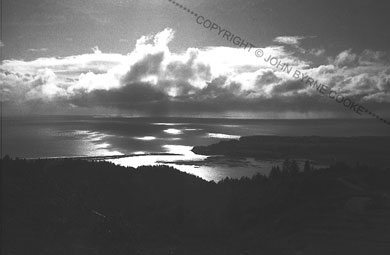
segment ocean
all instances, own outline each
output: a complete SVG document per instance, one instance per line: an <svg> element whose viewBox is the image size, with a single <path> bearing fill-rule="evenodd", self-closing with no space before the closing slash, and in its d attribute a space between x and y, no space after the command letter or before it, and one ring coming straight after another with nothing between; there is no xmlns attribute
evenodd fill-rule
<svg viewBox="0 0 390 255"><path fill-rule="evenodd" d="M258 135L303 136L386 136L390 135L390 128L382 123L374 119L334 119L288 120L270 120L207 118L144 118L122 117L88 116L35 116L33 117L3 117L3 134L2 153L11 157L28 158L73 157L122 155L132 155L128 157L106 160L119 165L137 167L143 165L151 165L166 164L208 180L218 181L226 177L237 178L244 176L251 176L257 173L268 174L271 167L281 163L277 161L261 161L254 159L226 159L222 157L215 157L211 160L207 157L191 153L192 146L207 145L226 139L237 139L241 136ZM151 155L149 154L170 153L178 155Z"/></svg>

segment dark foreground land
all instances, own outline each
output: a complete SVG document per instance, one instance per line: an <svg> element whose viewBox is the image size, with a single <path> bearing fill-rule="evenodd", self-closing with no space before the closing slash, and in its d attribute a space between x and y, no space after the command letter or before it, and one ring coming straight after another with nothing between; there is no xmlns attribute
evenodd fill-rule
<svg viewBox="0 0 390 255"><path fill-rule="evenodd" d="M326 169L314 170L307 168L305 172L297 172L293 164L285 164L279 172L275 169L269 178L259 175L251 179L225 180L218 183L209 182L167 167L143 167L136 169L120 167L109 163L66 159L44 160L22 160L2 159L1 163L2 179L2 254L67 254L71 255L84 254L187 254L235 254L390 254L390 169L360 165L351 167L341 163L335 164Z"/></svg>

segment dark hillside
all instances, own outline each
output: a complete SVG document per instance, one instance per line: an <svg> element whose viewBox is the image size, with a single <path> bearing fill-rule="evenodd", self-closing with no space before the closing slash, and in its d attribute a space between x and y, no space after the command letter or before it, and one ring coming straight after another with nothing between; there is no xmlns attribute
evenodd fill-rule
<svg viewBox="0 0 390 255"><path fill-rule="evenodd" d="M390 202L390 170L361 166L350 167L341 163L326 169L297 172L284 168L279 175L274 173L268 178L258 175L251 179L245 178L238 180L225 179L217 184L189 175L168 167L143 167L136 169L120 167L106 162L92 162L80 160L19 160L5 159L1 161L3 179L2 190L2 222L3 236L2 254L205 254L331 254L362 254L388 254L390 250Z"/></svg>

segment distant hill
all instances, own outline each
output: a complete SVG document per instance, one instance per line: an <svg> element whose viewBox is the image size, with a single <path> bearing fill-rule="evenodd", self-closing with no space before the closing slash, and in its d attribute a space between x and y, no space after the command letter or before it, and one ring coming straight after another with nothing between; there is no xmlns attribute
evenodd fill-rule
<svg viewBox="0 0 390 255"><path fill-rule="evenodd" d="M329 164L333 162L342 161L353 163L358 162L379 165L390 164L390 137L325 137L313 136L299 137L277 136L249 136L247 137L242 137L238 140L221 141L218 143L207 146L197 146L192 149L193 153L204 155L219 155L245 157L253 157L263 159L273 159L298 158L314 160Z"/></svg>

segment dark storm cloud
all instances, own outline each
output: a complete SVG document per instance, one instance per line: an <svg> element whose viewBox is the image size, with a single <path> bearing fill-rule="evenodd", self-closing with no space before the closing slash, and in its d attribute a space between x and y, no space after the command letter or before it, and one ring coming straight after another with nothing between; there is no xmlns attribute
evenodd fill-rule
<svg viewBox="0 0 390 255"><path fill-rule="evenodd" d="M256 83L259 86L261 86L276 83L281 81L282 79L276 76L274 72L270 70L263 73L263 74L258 76Z"/></svg>
<svg viewBox="0 0 390 255"><path fill-rule="evenodd" d="M147 83L128 83L127 85L120 88L109 90L95 90L88 93L84 92L77 95L72 98L71 102L76 105L85 107L90 106L106 106L122 108L130 108L140 104L152 102L159 102L167 100L168 96L164 92L160 91L153 86Z"/></svg>
<svg viewBox="0 0 390 255"><path fill-rule="evenodd" d="M199 78L201 78L206 80L210 78L211 76L210 68L207 64L201 63L195 61L198 56L199 51L191 50L189 52L189 56L188 60L184 62L182 61L174 61L168 64L167 69L168 72L174 77L181 80L186 80L190 79L195 78L199 75L203 76Z"/></svg>
<svg viewBox="0 0 390 255"><path fill-rule="evenodd" d="M160 52L156 54L150 54L146 55L143 59L133 65L128 73L126 73L122 79L122 83L125 84L133 82L138 81L142 78L148 75L156 75L160 72L161 66L161 62L163 61L164 57L164 52Z"/></svg>
<svg viewBox="0 0 390 255"><path fill-rule="evenodd" d="M200 100L206 101L209 99L213 100L217 100L222 99L228 101L237 97L239 97L242 92L242 88L240 83L232 82L227 84L227 79L229 78L225 77L221 76L222 77L218 77L207 84L207 86L202 89L196 97Z"/></svg>
<svg viewBox="0 0 390 255"><path fill-rule="evenodd" d="M304 89L307 87L304 83L299 80L288 80L273 87L271 94L278 95L288 93L288 92L297 93L299 90Z"/></svg>

